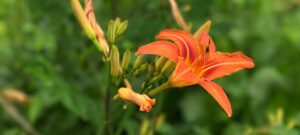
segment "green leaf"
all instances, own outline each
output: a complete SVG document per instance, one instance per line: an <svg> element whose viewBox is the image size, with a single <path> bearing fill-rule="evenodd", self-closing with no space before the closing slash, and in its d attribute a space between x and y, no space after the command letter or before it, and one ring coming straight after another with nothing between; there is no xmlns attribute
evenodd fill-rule
<svg viewBox="0 0 300 135"><path fill-rule="evenodd" d="M28 117L30 122L31 122L33 125L36 121L40 116L42 114L44 102L39 96L36 96L34 97L30 100L29 109Z"/></svg>

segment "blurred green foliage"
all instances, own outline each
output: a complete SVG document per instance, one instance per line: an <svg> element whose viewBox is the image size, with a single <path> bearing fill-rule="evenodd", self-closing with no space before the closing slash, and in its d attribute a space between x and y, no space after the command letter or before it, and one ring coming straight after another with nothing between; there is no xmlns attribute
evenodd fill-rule
<svg viewBox="0 0 300 135"><path fill-rule="evenodd" d="M139 133L148 134L199 134L203 135L220 134L230 135L235 134L300 134L300 82L300 0L234 0L230 1L216 0L178 0L178 4L184 17L192 26L193 30L208 19L212 19L212 28L210 33L218 49L226 52L241 51L254 59L256 65L255 69L241 71L229 77L217 80L227 93L231 102L233 110L233 118L228 118L216 102L200 86L195 86L169 90L157 97L157 103L149 114L140 112L136 106L128 105L126 110L122 109L122 103L117 101L111 101L111 111L110 115L114 118L109 121L116 134L135 134ZM15 105L23 116L40 132L45 135L63 135L68 134L79 135L102 134L106 123L104 116L105 89L110 89L114 95L117 89L108 85L108 78L109 70L102 64L101 55L83 33L72 12L69 0L0 0L0 89L11 87L19 89L30 95L30 103L25 106ZM116 44L123 53L128 47L133 52L141 45L153 41L156 34L161 30L167 28L178 28L172 16L167 0L95 0L95 7L97 19L106 32L109 20L117 16L123 19L129 20L128 29ZM22 128L0 107L0 134L7 135L24 135ZM267 118L272 114L276 114L277 108L282 108L284 112L281 122L273 123ZM154 128L157 123L156 118L161 115L165 117L160 127ZM150 125L141 124L145 119L149 121ZM290 120L294 122L293 126L289 125ZM139 81L133 85L141 85ZM146 56L150 58L154 56Z"/></svg>

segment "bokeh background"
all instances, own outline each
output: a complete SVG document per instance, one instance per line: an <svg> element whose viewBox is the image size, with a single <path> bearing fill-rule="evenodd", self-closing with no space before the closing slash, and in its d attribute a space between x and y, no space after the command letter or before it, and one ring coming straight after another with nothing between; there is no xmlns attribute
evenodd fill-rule
<svg viewBox="0 0 300 135"><path fill-rule="evenodd" d="M227 52L240 51L253 58L256 64L256 68L244 70L227 77L216 80L227 92L233 108L233 115L230 119L208 93L198 86L187 87L169 90L157 97L157 103L150 113L139 112L136 106L128 105L126 110L122 108L123 102L117 101L111 101L111 124L113 134L191 134L207 135L220 134L228 135L253 134L267 134L296 135L300 134L300 8L300 0L234 0L230 1L218 0L178 0L179 7L184 17L194 30L208 19L212 20L211 35L216 45L218 50ZM104 115L105 89L110 88L107 78L107 71L103 67L102 56L83 33L72 12L69 0L0 0L0 90L11 88L17 89L30 96L30 101L25 105L11 103L28 122L32 126L43 135L81 135L104 134ZM155 35L161 30L167 28L178 28L173 18L167 0L95 0L96 17L106 32L108 20L118 17L129 20L129 25L126 32L116 44L122 52L128 47L133 53L139 46L155 40ZM26 133L20 125L0 106L0 135L25 135ZM111 89L113 94L118 89ZM133 85L139 85L139 80ZM154 56L147 56L148 60Z"/></svg>

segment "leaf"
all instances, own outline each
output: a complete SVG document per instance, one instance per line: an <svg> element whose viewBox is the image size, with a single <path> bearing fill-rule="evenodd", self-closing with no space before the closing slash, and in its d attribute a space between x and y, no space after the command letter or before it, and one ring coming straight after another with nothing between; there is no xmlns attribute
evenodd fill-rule
<svg viewBox="0 0 300 135"><path fill-rule="evenodd" d="M30 122L33 124L35 123L42 113L44 103L43 103L44 101L40 98L42 97L36 96L34 97L30 100L29 109L28 117Z"/></svg>

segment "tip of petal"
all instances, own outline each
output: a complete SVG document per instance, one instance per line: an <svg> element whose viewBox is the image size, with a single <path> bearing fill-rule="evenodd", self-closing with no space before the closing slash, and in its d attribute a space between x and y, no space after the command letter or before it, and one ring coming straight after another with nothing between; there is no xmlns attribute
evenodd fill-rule
<svg viewBox="0 0 300 135"><path fill-rule="evenodd" d="M231 108L227 111L225 111L228 117L232 117L232 112Z"/></svg>
<svg viewBox="0 0 300 135"><path fill-rule="evenodd" d="M231 117L232 115L232 109L229 101L223 89L217 84L213 82L209 81L202 81L204 82L199 82L199 86L200 85L214 98L226 113L228 117Z"/></svg>
<svg viewBox="0 0 300 135"><path fill-rule="evenodd" d="M147 101L145 102L141 105L140 106L140 111L150 112L150 111L152 107L155 103L155 99L153 99L147 98Z"/></svg>

